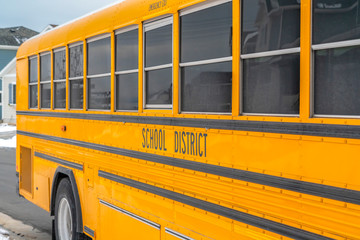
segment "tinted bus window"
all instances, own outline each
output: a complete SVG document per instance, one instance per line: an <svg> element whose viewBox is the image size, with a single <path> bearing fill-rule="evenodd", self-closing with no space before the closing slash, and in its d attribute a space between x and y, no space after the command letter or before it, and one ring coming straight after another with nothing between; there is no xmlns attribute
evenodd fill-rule
<svg viewBox="0 0 360 240"><path fill-rule="evenodd" d="M300 1L296 0L290 0L286 1L282 0L269 1L255 0L244 0L242 3L242 24L241 34L242 38L241 47L242 70L243 74L242 103L243 112L249 114L278 114L282 115L287 114L299 114L299 93L300 71Z"/></svg>
<svg viewBox="0 0 360 240"><path fill-rule="evenodd" d="M88 109L98 109L109 110L110 108L111 89L110 88L110 68L111 54L110 37L106 37L101 39L93 40L88 41L88 52L87 56L88 62L87 70L88 74L87 78L88 80Z"/></svg>
<svg viewBox="0 0 360 240"><path fill-rule="evenodd" d="M171 108L172 102L172 18L167 18L145 25L144 41L145 67L145 107L150 108Z"/></svg>
<svg viewBox="0 0 360 240"><path fill-rule="evenodd" d="M116 110L138 110L138 40L138 29L134 29L116 34L115 38L116 40L116 51L115 53L116 65Z"/></svg>
<svg viewBox="0 0 360 240"><path fill-rule="evenodd" d="M58 50L54 51L54 108L60 108L62 109L66 107L66 53L65 49L61 50Z"/></svg>
<svg viewBox="0 0 360 240"><path fill-rule="evenodd" d="M82 109L83 107L83 71L84 73L83 66L83 47L82 43L76 43L74 44L69 46L69 87L70 105L70 109Z"/></svg>
<svg viewBox="0 0 360 240"><path fill-rule="evenodd" d="M181 111L186 112L231 112L232 90L232 2L227 2L216 6L206 7L199 11L187 13L185 10L180 17L181 60L180 64L181 70Z"/></svg>
<svg viewBox="0 0 360 240"><path fill-rule="evenodd" d="M29 58L29 108L37 108L38 106L38 57L33 57Z"/></svg>
<svg viewBox="0 0 360 240"><path fill-rule="evenodd" d="M41 57L40 58L40 107L43 108L50 108L51 106L51 56L50 52L39 56Z"/></svg>

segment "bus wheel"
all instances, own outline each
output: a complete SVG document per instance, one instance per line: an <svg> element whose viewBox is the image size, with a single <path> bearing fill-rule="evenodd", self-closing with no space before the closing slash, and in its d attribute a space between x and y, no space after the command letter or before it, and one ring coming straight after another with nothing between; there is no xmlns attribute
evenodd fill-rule
<svg viewBox="0 0 360 240"><path fill-rule="evenodd" d="M77 225L76 218L76 211L74 195L72 189L70 181L66 177L60 181L57 191L55 203L55 235L57 240L75 240L79 238L77 238L76 229Z"/></svg>

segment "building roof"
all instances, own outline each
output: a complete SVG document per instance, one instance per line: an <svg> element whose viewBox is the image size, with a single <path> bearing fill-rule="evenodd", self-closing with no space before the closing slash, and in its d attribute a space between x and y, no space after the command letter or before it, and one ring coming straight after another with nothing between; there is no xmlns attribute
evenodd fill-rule
<svg viewBox="0 0 360 240"><path fill-rule="evenodd" d="M38 32L32 30L24 27L22 26L18 26L16 27L4 28L0 28L0 45L11 46L19 46L28 39L38 34Z"/></svg>

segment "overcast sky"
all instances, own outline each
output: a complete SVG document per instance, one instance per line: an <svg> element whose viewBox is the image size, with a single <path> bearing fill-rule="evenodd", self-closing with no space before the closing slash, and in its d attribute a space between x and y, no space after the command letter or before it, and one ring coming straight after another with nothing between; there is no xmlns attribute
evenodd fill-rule
<svg viewBox="0 0 360 240"><path fill-rule="evenodd" d="M120 1L118 0L0 0L1 7L0 20L0 28L19 26L23 26L31 29L40 32L49 24L53 24L60 25L74 19L108 5Z"/></svg>

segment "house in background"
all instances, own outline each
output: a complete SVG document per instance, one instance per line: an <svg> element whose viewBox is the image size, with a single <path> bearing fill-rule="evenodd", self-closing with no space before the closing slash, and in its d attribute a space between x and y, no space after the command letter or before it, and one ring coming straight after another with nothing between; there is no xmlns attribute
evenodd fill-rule
<svg viewBox="0 0 360 240"><path fill-rule="evenodd" d="M16 59L16 53L19 46L28 39L38 34L38 32L32 30L21 26L17 27L5 28L0 28L0 121L11 123L16 123Z"/></svg>

